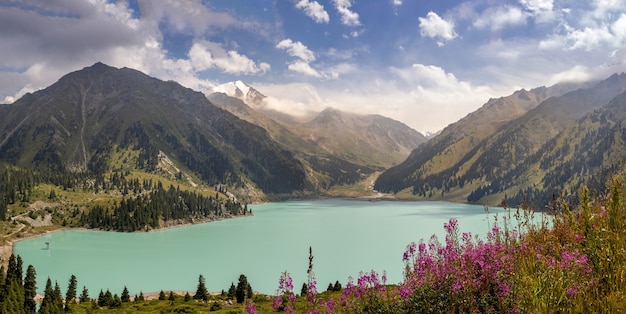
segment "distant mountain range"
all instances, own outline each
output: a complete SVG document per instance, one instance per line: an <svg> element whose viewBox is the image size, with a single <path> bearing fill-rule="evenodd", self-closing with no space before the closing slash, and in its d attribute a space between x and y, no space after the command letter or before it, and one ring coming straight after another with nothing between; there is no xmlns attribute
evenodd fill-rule
<svg viewBox="0 0 626 314"><path fill-rule="evenodd" d="M329 108L305 117L298 117L272 110L265 95L242 81L231 82L215 87L212 93L205 94L188 89L174 82L164 82L128 68L119 69L99 63L66 75L47 88L24 96L13 104L0 106L0 162L43 172L78 172L99 176L113 171L130 170L167 176L170 180L195 181L210 186L222 185L250 200L294 198L324 195L332 188L376 179L373 189L402 198L435 200L440 199L494 205L504 202L511 206L526 203L541 207L551 202L553 195L575 200L577 191L584 185L602 192L606 177L625 162L626 154L626 74L616 74L602 81L558 85L518 91L509 96L489 100L479 109L428 138L400 122L378 115L362 115Z"/></svg>
<svg viewBox="0 0 626 314"><path fill-rule="evenodd" d="M398 163L404 160L412 150L427 140L425 136L402 123L379 115L362 115L340 111L335 109L329 108L306 117L296 117L269 109L265 102L266 97L255 89L240 81L219 85L208 97L212 102L236 115L242 119L265 128L268 132L288 149L294 151L302 151L318 155L321 153L375 169L382 169ZM300 139L295 141L294 136Z"/></svg>
<svg viewBox="0 0 626 314"><path fill-rule="evenodd" d="M599 82L576 84L565 84L519 91L510 96L490 100L478 110L449 126L429 141L415 149L404 162L385 171L376 182L375 187L378 191L403 194L426 199L448 199L495 205L503 201L512 206L526 202L540 207L551 202L552 195L573 197L583 185L601 189L608 170L621 165L626 157L620 127L624 123L625 107L626 74L616 75Z"/></svg>
<svg viewBox="0 0 626 314"><path fill-rule="evenodd" d="M172 176L163 169L175 169L208 185L226 185L238 193L276 198L323 194L330 186L354 183L395 162L400 162L426 138L403 124L380 116L361 116L328 110L304 124L283 122L292 118L284 114L280 122L263 109L264 95L240 81L222 85L222 92L207 98L204 94L185 88L174 82L164 82L128 68L119 69L99 63L66 75L48 88L26 95L12 104L0 106L0 161L23 168L57 172L82 172L100 175L113 170L113 160L123 159L130 169Z"/></svg>

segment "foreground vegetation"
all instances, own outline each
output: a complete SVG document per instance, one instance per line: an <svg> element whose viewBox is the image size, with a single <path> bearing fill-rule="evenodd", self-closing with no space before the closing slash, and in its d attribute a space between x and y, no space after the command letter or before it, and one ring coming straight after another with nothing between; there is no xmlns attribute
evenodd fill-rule
<svg viewBox="0 0 626 314"><path fill-rule="evenodd" d="M440 240L435 237L409 244L403 257L405 265L404 281L395 285L388 284L384 274L371 271L347 282L343 288L339 283L329 286L326 292L320 292L324 287L318 287L313 269L313 253L310 254L307 283L300 289L293 287L291 273L277 274L278 286L275 295L252 294L250 284L242 285L239 290L245 291L240 298L234 292L193 298L199 294L162 293L161 300L147 300L140 296L131 298L122 291L121 298L108 292L79 302L73 302L72 293L64 306L57 288L53 288L50 280L46 284L46 292L50 291L57 305L51 312L42 304L40 313L56 313L68 310L77 313L120 313L135 312L158 313L196 313L213 311L219 313L257 313L276 312L299 313L481 313L616 312L626 307L626 180L622 174L611 179L606 195L591 197L587 189L582 189L578 207L573 208L564 202L555 201L552 207L554 215L538 224L532 213L524 208L511 209L508 215L498 217L490 233L482 239L463 231L454 219L445 224L446 238ZM21 272L22 262L20 257L11 259L6 273L2 271L0 298L2 312L32 313L33 284L39 284L29 267L24 277ZM201 292L202 276L198 285Z"/></svg>

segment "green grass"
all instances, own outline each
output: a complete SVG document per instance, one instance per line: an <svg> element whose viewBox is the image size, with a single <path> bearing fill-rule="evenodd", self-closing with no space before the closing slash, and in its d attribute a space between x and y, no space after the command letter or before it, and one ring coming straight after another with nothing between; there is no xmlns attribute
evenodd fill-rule
<svg viewBox="0 0 626 314"><path fill-rule="evenodd" d="M243 313L247 313L246 308L246 304L254 303L258 313L269 313L273 312L273 296L270 295L258 294L251 300L247 300L244 304L239 304L225 296L212 296L206 303L202 301L192 299L188 301L184 301L184 297L177 294L174 301L166 300L149 300L124 303L118 308L100 307L91 302L71 305L71 313L83 314L84 313L100 313L104 314L131 313L214 313L218 314ZM308 307L307 298L299 297L295 304L295 313L304 313ZM338 300L341 294L340 292L324 292L319 295L321 300L326 300L330 298ZM220 304L219 309L211 308L214 303ZM170 294L166 291L166 295Z"/></svg>

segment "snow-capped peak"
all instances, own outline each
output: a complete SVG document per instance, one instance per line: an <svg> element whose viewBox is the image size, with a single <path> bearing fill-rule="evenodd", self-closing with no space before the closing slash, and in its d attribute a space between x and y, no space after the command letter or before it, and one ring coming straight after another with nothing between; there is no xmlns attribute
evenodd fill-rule
<svg viewBox="0 0 626 314"><path fill-rule="evenodd" d="M262 94L242 81L238 80L236 81L226 83L213 87L213 92L219 93L223 93L231 97L237 98L241 100L250 106L254 107L258 107L263 106L263 100L266 96Z"/></svg>

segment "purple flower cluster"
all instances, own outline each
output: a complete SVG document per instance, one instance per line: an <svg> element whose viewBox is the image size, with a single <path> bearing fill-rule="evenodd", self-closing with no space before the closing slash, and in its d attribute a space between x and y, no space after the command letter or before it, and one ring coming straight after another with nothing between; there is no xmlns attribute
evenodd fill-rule
<svg viewBox="0 0 626 314"><path fill-rule="evenodd" d="M355 285L352 278L349 279L343 292L340 299L340 305L344 307L346 312L359 312L364 306L372 310L376 309L383 312L389 312L388 308L390 304L389 300L394 296L387 289L386 282L387 278L384 272L381 277L376 271L373 270L365 273L360 273Z"/></svg>
<svg viewBox="0 0 626 314"><path fill-rule="evenodd" d="M515 311L513 304L512 278L516 251L515 247L505 245L498 227L494 227L488 237L487 243L474 237L469 233L463 233L460 240L458 234L458 220L452 219L444 225L446 232L445 246L441 244L434 235L427 244L422 242L409 244L402 258L405 264L405 279L399 286L399 294L409 308L418 304L430 306L445 312L451 310L464 312L503 311L508 312ZM432 297L437 294L437 298Z"/></svg>
<svg viewBox="0 0 626 314"><path fill-rule="evenodd" d="M290 314L293 313L294 305L296 301L297 297L293 292L293 281L287 270L280 275L279 281L279 287L273 300L273 307L274 311L283 311Z"/></svg>

